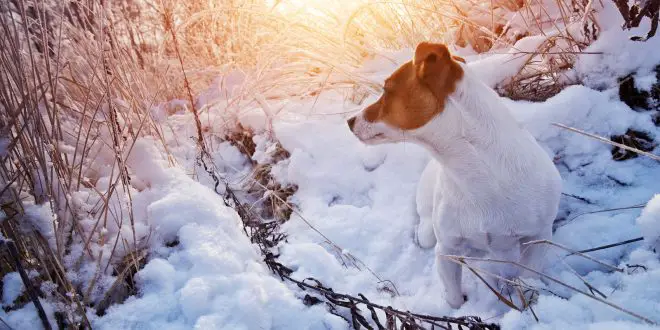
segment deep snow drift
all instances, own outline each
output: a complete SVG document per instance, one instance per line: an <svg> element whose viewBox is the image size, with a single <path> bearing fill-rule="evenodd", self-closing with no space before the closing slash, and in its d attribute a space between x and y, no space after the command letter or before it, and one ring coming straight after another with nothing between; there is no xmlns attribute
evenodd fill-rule
<svg viewBox="0 0 660 330"><path fill-rule="evenodd" d="M353 294L362 293L375 302L406 310L435 315L476 315L489 322L499 322L505 329L540 328L643 329L645 322L555 283L531 282L541 293L534 308L538 323L530 311L519 313L501 304L470 272L464 272L464 287L471 299L457 311L448 307L440 295L444 292L435 270L433 250L422 250L413 243L413 232L417 223L414 200L416 183L429 157L425 151L411 143L367 147L355 139L344 122L348 112L358 110L360 106L345 104L343 93L326 92L318 98L290 101L273 122L274 135L292 156L274 166L273 174L280 182L296 184L299 188L289 201L296 205L302 217L342 249L334 249L296 214L282 227L289 239L279 247L280 261L294 269L293 277L301 279L311 276L338 291ZM635 112L618 99L616 77L635 71L643 83L660 58L660 36L641 44L626 40L631 33L614 28L605 32L589 50L603 54L582 55L573 73L587 84L572 86L543 103L506 101L517 119L527 127L552 156L563 177L563 195L554 241L577 251L643 236L646 241L588 253L593 257L624 270L619 273L596 263L551 247L548 258L558 258L545 273L588 293L581 277L605 295L607 301L660 323L660 259L658 253L660 230L660 200L657 196L645 207L593 213L600 210L643 205L660 191L660 165L644 156L620 162L612 160L611 146L551 125L556 122L606 137L623 133L630 128L646 132L657 140L659 131L648 112ZM214 192L210 178L200 175L197 183L188 173L196 169L194 144L184 137L195 135L191 114L181 113L165 116L155 108L154 113L172 129L165 136L178 165L169 166L153 142L146 138L137 143L128 165L142 187L133 196L135 218L145 235L152 235L149 262L137 275L139 295L109 309L103 318L88 313L94 326L101 329L137 328L144 329L347 329L349 325L320 305L307 307L302 304L300 290L273 277L262 263L258 252L243 232L238 215ZM216 166L229 178L243 177L250 171L245 157L227 142L216 143L210 135ZM475 71L492 84L502 78L502 66L516 66L511 56L467 57ZM8 313L0 312L0 317L17 329L40 324L31 303L21 310ZM359 74L380 82L398 66L389 61L378 59L366 64ZM223 107L221 102L203 113L204 124L214 133L222 134ZM10 304L22 287L13 274L4 278L3 304ZM242 123L258 130L269 126L259 108L244 113ZM400 64L411 56L410 50L392 55ZM221 99L211 90L200 102ZM254 139L261 151L267 147L263 136ZM346 260L348 253L358 259L357 264ZM48 312L54 308L44 301ZM178 239L176 246L165 246Z"/></svg>

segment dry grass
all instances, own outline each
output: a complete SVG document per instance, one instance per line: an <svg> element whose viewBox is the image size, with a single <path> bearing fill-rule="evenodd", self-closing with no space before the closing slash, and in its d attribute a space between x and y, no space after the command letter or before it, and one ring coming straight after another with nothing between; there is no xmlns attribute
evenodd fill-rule
<svg viewBox="0 0 660 330"><path fill-rule="evenodd" d="M25 268L39 272L40 277L32 284L55 283L55 290L42 290L41 294L59 307L56 315L60 327L90 327L84 310L97 304L97 280L103 275L109 275L124 256L139 251L146 242L145 238L136 236L132 211L130 175L126 162L131 149L139 135L160 136L160 128L152 122L147 109L160 97L161 90L146 68L146 55L138 53L126 41L119 41L126 36L120 29L129 29L130 19L123 27L113 23L111 10L93 2L87 8L78 2L55 3L22 1L3 4L5 11L0 16L2 32L0 39L0 105L0 132L9 144L3 155L0 171L2 207L9 219L2 223L2 235L17 243ZM67 273L75 272L88 263L96 264L97 271L84 281L72 281ZM128 225L130 235L116 230L107 235L108 228L121 228ZM41 207L50 214L37 215L30 211ZM85 201L76 198L78 191L89 193ZM87 202L94 206L90 209L83 209ZM3 268L1 276L13 269Z"/></svg>
<svg viewBox="0 0 660 330"><path fill-rule="evenodd" d="M507 279L482 268L474 265L476 263L506 264L519 269L530 272L546 281L559 285L573 292L590 298L609 307L638 319L650 325L657 325L657 323L646 317L628 309L624 306L619 305L607 300L606 296L596 289L565 262L563 258L560 260L565 267L585 285L589 292L574 286L559 279L516 262L505 260L486 258L470 257L450 255L444 255L443 257L449 260L467 268L484 283L485 283L498 299L513 309L520 311L529 309L538 322L538 318L532 307L534 298L542 290L517 279ZM564 246L548 240L532 241L525 244L547 244L556 247L571 253L564 257L576 255L601 265L614 271L623 272L623 270L603 262L578 251L575 251ZM521 302L521 306L516 305L512 296L506 297L488 284L484 276L495 278L513 288L518 295Z"/></svg>
<svg viewBox="0 0 660 330"><path fill-rule="evenodd" d="M283 185L276 180L272 175L271 170L274 165L289 158L290 154L280 143L271 139L267 142L272 146L267 147L264 157L267 160L260 163L254 160L254 156L257 148L253 138L255 133L252 129L243 127L239 124L223 138L234 146L251 161L252 171L241 185L246 194L246 200L251 201L250 210L260 216L262 220L282 222L289 220L293 210L292 206L286 202L297 191L298 187L294 185Z"/></svg>
<svg viewBox="0 0 660 330"><path fill-rule="evenodd" d="M573 67L578 55L582 54L587 46L598 38L601 28L598 24L595 17L595 10L600 7L597 2L565 1L555 0L555 11L549 12L541 2L530 2L520 10L520 17L527 24L532 35L542 35L546 38L531 55L516 75L501 84L498 89L501 94L516 100L544 101L548 98L557 94L566 85L578 83L573 79L567 77L566 72ZM521 52L521 56L531 54Z"/></svg>
<svg viewBox="0 0 660 330"><path fill-rule="evenodd" d="M504 0L487 3L472 1L436 0L360 1L324 3L312 1L305 7L297 7L285 1L234 0L203 2L191 1L184 4L170 0L151 4L148 17L165 17L176 33L181 54L194 93L198 92L220 73L238 69L245 70L247 81L230 103L228 111L238 111L256 102L254 94L261 95L264 100L279 100L294 97L313 96L324 89L346 89L351 98L356 85L379 92L381 82L372 82L353 73L353 68L385 51L413 47L421 41L430 40L455 44L475 53L498 52L511 46L522 37L540 35L548 37L516 77L502 84L500 92L513 98L538 100L550 96L568 83L562 73L574 63L576 57L601 32L594 16L595 9L600 7L599 2L586 2L574 0ZM169 33L157 33L160 42L147 48L156 48L161 67L176 67L175 45ZM182 90L183 83L177 70L168 70L168 90ZM156 24L148 30L163 29Z"/></svg>

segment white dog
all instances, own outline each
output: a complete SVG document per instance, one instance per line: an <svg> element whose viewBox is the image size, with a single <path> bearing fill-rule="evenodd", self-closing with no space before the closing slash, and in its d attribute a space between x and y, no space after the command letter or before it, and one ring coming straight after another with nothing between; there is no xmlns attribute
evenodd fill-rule
<svg viewBox="0 0 660 330"><path fill-rule="evenodd" d="M436 247L437 268L447 293L445 298L450 306L457 309L466 299L461 290L461 266L443 256L449 255L478 256L487 255L492 258L518 262L535 269L543 265L544 249L541 244L522 246L523 242L551 238L553 222L557 214L561 188L561 178L549 156L537 143L531 134L518 124L498 95L475 76L460 57L452 56L444 44L421 43L417 47L413 61L404 64L385 81L384 92L378 101L348 120L349 127L360 140L367 144L409 141L422 145L431 152L433 158L422 174L417 194L417 208L420 219L416 240L423 247ZM494 270L507 279L521 275L520 268L507 264L501 264Z"/></svg>

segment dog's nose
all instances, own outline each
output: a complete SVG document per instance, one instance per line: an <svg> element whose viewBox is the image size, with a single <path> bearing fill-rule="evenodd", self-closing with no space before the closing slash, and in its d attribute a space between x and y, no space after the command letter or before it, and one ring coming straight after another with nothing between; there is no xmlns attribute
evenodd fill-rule
<svg viewBox="0 0 660 330"><path fill-rule="evenodd" d="M351 117L351 118L347 120L348 125L351 131L352 131L355 123L356 119L355 117Z"/></svg>

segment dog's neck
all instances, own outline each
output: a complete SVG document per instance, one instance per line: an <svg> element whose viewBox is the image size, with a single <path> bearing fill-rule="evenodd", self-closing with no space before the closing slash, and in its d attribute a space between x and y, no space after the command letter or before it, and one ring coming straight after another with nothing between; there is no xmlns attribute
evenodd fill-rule
<svg viewBox="0 0 660 330"><path fill-rule="evenodd" d="M463 77L457 84L456 89L448 98L445 103L445 109L427 124L415 132L415 139L426 148L430 150L436 160L448 167L457 166L466 166L465 161L478 161L474 159L467 159L475 155L491 155L504 152L516 147L510 144L515 142L515 135L520 134L521 128L494 90L482 83L466 66L462 65L465 73Z"/></svg>

